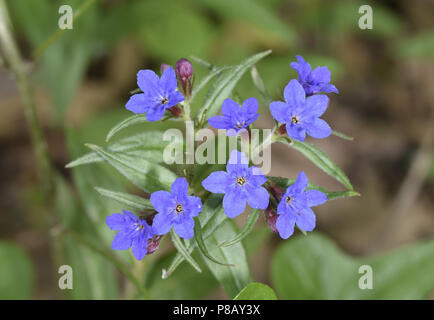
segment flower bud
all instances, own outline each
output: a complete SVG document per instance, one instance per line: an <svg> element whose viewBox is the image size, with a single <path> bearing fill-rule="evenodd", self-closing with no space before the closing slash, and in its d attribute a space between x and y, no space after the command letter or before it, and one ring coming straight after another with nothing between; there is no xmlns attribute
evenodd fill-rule
<svg viewBox="0 0 434 320"><path fill-rule="evenodd" d="M175 71L182 88L185 96L190 96L191 94L193 83L193 72L194 74L192 63L183 57L182 59L178 60L175 66Z"/></svg>
<svg viewBox="0 0 434 320"><path fill-rule="evenodd" d="M278 232L277 228L276 227L276 223L278 216L276 212L270 207L268 207L265 212L267 221L270 228L273 232L277 234Z"/></svg>
<svg viewBox="0 0 434 320"><path fill-rule="evenodd" d="M174 117L179 117L181 116L183 112L181 108L177 105L174 106L168 109L166 109L174 115Z"/></svg>
<svg viewBox="0 0 434 320"><path fill-rule="evenodd" d="M147 254L151 254L155 252L158 248L160 243L161 236L159 235L157 235L152 238L147 240L147 245L146 250L147 248Z"/></svg>
<svg viewBox="0 0 434 320"><path fill-rule="evenodd" d="M160 69L160 74L163 74L166 69L170 67L170 65L166 64L161 64Z"/></svg>

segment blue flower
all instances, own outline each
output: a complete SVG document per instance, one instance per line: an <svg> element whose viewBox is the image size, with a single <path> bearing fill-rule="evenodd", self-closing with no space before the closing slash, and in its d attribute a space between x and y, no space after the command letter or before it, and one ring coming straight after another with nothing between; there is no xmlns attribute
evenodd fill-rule
<svg viewBox="0 0 434 320"><path fill-rule="evenodd" d="M303 87L305 91L308 96L318 93L322 92L327 93L333 92L338 93L337 89L334 85L330 84L331 78L330 72L327 67L317 67L312 71L310 64L306 62L302 56L298 55L296 57L298 62L293 62L289 65L296 70L299 76L299 81Z"/></svg>
<svg viewBox="0 0 434 320"><path fill-rule="evenodd" d="M229 136L234 136L243 131L259 117L259 113L257 113L258 107L258 103L257 99L252 97L244 101L241 107L234 101L230 99L225 99L222 105L222 116L219 115L209 118L209 124L213 127L219 129L225 129L227 130L226 134Z"/></svg>
<svg viewBox="0 0 434 320"><path fill-rule="evenodd" d="M106 218L106 224L111 228L109 229L119 231L115 236L112 243L112 248L115 250L127 250L132 246L132 253L137 260L143 259L147 253L148 239L151 239L155 236L151 226L143 219L138 218L131 212L123 210L123 214L118 213L112 214Z"/></svg>
<svg viewBox="0 0 434 320"><path fill-rule="evenodd" d="M323 120L319 118L327 108L329 100L326 95L317 95L311 96L306 99L305 92L303 88L297 80L293 79L289 83L284 90L284 97L286 102L276 101L270 103L270 110L272 115L278 122L286 124L286 131L291 138L301 141L304 141L307 132L311 136L319 139L328 137L332 132L332 130L328 124Z"/></svg>
<svg viewBox="0 0 434 320"><path fill-rule="evenodd" d="M188 184L185 178L177 178L171 186L171 192L163 191L157 191L151 194L150 201L158 213L154 218L152 226L155 233L161 235L168 233L172 227L181 238L188 239L193 237L194 233L194 222L193 217L196 217L202 210L202 206L201 199L197 197L188 195Z"/></svg>
<svg viewBox="0 0 434 320"><path fill-rule="evenodd" d="M135 113L146 113L146 119L149 121L156 121L162 118L166 109L170 108L183 101L184 97L177 89L177 80L173 68L167 67L161 77L160 79L157 74L150 70L140 70L137 75L137 83L139 88L144 92L131 96L125 108Z"/></svg>
<svg viewBox="0 0 434 320"><path fill-rule="evenodd" d="M229 218L233 218L240 214L245 210L246 202L253 208L262 209L266 209L269 202L269 195L266 189L262 186L267 180L258 167L248 167L248 161L243 153L233 150L231 153L226 169L228 171L217 171L210 174L202 183L203 187L207 190L213 193L224 193L223 204L224 212Z"/></svg>
<svg viewBox="0 0 434 320"><path fill-rule="evenodd" d="M302 170L299 174L295 183L287 188L277 207L277 211L278 217L276 223L276 227L280 235L283 239L287 239L293 234L295 224L303 231L312 231L315 227L316 218L314 213L310 207L320 205L327 201L327 197L323 192L316 190L305 190L308 185L308 180L306 175Z"/></svg>

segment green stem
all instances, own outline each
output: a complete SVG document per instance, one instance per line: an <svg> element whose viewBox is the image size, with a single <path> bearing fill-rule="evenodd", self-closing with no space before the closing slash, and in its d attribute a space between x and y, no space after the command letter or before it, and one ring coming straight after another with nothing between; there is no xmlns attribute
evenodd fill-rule
<svg viewBox="0 0 434 320"><path fill-rule="evenodd" d="M47 144L37 116L36 107L25 69L25 64L17 48L17 46L12 36L7 23L9 19L4 0L0 0L0 46L2 50L6 61L15 78L16 83L24 108L26 120L28 125L35 154L39 177L43 185L46 190L51 190L53 182L52 170L49 157Z"/></svg>
<svg viewBox="0 0 434 320"><path fill-rule="evenodd" d="M36 60L44 53L46 49L50 47L53 43L55 43L66 30L67 29L59 29L54 33L44 42L38 47L34 50L33 54L33 58ZM72 19L74 23L87 9L96 0L86 0L77 10L76 9Z"/></svg>
<svg viewBox="0 0 434 320"><path fill-rule="evenodd" d="M111 262L112 262L115 267L122 273L135 285L137 289L143 297L148 298L148 293L140 281L133 273L129 268L129 266L124 263L115 256L105 250L99 248L94 245L86 239L79 234L73 231L69 230L68 232L70 236L80 243L88 248L93 251L99 254Z"/></svg>

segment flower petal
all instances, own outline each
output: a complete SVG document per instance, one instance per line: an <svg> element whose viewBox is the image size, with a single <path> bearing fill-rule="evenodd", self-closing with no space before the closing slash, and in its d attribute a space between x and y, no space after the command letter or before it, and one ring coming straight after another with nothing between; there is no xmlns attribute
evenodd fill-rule
<svg viewBox="0 0 434 320"><path fill-rule="evenodd" d="M279 101L275 101L270 103L270 111L274 119L280 123L286 123L289 119L288 110L289 108L287 104L283 102Z"/></svg>
<svg viewBox="0 0 434 320"><path fill-rule="evenodd" d="M213 127L219 129L228 129L232 128L232 125L231 120L224 116L217 115L208 119L209 124Z"/></svg>
<svg viewBox="0 0 434 320"><path fill-rule="evenodd" d="M137 114L145 113L149 110L149 106L150 106L149 102L146 98L145 94L141 93L142 94L135 94L131 96L125 106L127 110L131 111Z"/></svg>
<svg viewBox="0 0 434 320"><path fill-rule="evenodd" d="M304 80L307 79L307 78L311 72L311 67L309 63L307 63L303 57L299 55L296 55L297 61L299 62L293 62L289 65L295 70L296 70L299 76L300 80Z"/></svg>
<svg viewBox="0 0 434 320"><path fill-rule="evenodd" d="M168 100L169 100L165 107L167 109L172 107L181 102L185 100L185 99L181 92L177 91L173 91L173 92L169 94Z"/></svg>
<svg viewBox="0 0 434 320"><path fill-rule="evenodd" d="M241 109L242 113L247 114L257 113L259 105L257 99L253 97L246 99L242 104Z"/></svg>
<svg viewBox="0 0 434 320"><path fill-rule="evenodd" d="M171 186L171 190L172 196L177 198L178 199L184 199L188 194L188 185L187 181L184 177L180 177L175 180Z"/></svg>
<svg viewBox="0 0 434 320"><path fill-rule="evenodd" d="M165 93L168 93L176 90L177 86L177 81L175 72L173 68L169 66L169 67L166 68L161 77L159 80L159 85Z"/></svg>
<svg viewBox="0 0 434 320"><path fill-rule="evenodd" d="M284 91L284 96L285 100L290 107L295 108L299 107L304 104L305 100L305 91L302 86L296 79L292 79L285 88Z"/></svg>
<svg viewBox="0 0 434 320"><path fill-rule="evenodd" d="M328 200L326 195L322 192L318 190L306 190L304 194L305 197L307 202L307 206L311 207L320 205L324 203Z"/></svg>
<svg viewBox="0 0 434 320"><path fill-rule="evenodd" d="M278 231L280 236L284 239L288 239L294 232L295 220L295 218L289 214L282 214L284 215L279 215L276 221L276 227Z"/></svg>
<svg viewBox="0 0 434 320"><path fill-rule="evenodd" d="M326 110L328 106L329 98L325 95L313 95L315 96L311 96L306 99L305 108L303 112L302 110L302 117L320 117Z"/></svg>
<svg viewBox="0 0 434 320"><path fill-rule="evenodd" d="M152 96L155 96L159 94L159 78L157 74L151 70L140 70L137 74L137 83L140 89L145 93Z"/></svg>
<svg viewBox="0 0 434 320"><path fill-rule="evenodd" d="M328 68L329 67L324 66L322 67L318 67L313 70L311 74L312 77L315 82L322 83L326 83L328 84L331 80L331 74Z"/></svg>
<svg viewBox="0 0 434 320"><path fill-rule="evenodd" d="M308 134L313 137L316 138L320 139L325 138L331 135L332 131L332 130L328 124L323 120L318 118L315 118L311 123L307 124L306 125L306 129Z"/></svg>
<svg viewBox="0 0 434 320"><path fill-rule="evenodd" d="M162 191L157 191L151 194L150 199L150 201L153 206L157 212L159 212L163 213L167 212L167 209L173 207L175 203L175 201L172 195L167 191L161 190Z"/></svg>
<svg viewBox="0 0 434 320"><path fill-rule="evenodd" d="M252 184L256 186L260 186L264 184L267 180L266 176L263 173L258 167L253 167L255 166L251 167L251 174L249 178Z"/></svg>
<svg viewBox="0 0 434 320"><path fill-rule="evenodd" d="M304 231L312 231L315 227L316 222L316 218L314 213L312 209L308 208L305 208L301 209L300 214L296 216L296 223L299 228Z"/></svg>
<svg viewBox="0 0 434 320"><path fill-rule="evenodd" d="M116 213L112 214L106 218L106 223L112 231L113 230L123 230L125 226L125 222L126 222L125 216L119 213Z"/></svg>
<svg viewBox="0 0 434 320"><path fill-rule="evenodd" d="M226 191L226 187L228 184L228 176L226 172L222 171L215 171L210 174L207 178L202 181L202 186L207 190L213 193L225 193Z"/></svg>
<svg viewBox="0 0 434 320"><path fill-rule="evenodd" d="M115 250L127 250L131 247L132 241L130 237L126 234L122 232L118 232L114 237L113 241L112 242L112 248Z"/></svg>
<svg viewBox="0 0 434 320"><path fill-rule="evenodd" d="M305 126L299 125L301 124L295 125L291 123L287 123L286 128L287 133L290 138L295 139L301 141L305 141L306 131L304 127Z"/></svg>
<svg viewBox="0 0 434 320"><path fill-rule="evenodd" d="M240 152L239 151L234 149L231 153L226 167L227 168L227 172L230 173L234 171L235 170L242 168L247 168L248 166L248 160L244 153Z"/></svg>
<svg viewBox="0 0 434 320"><path fill-rule="evenodd" d="M235 192L229 192L224 196L223 201L223 206L225 214L230 218L234 218L240 214L245 210L246 206L246 199L242 194Z"/></svg>
<svg viewBox="0 0 434 320"><path fill-rule="evenodd" d="M267 190L263 187L256 187L254 188L249 188L248 191L248 196L247 201L250 207L257 209L265 209L268 207L269 201L269 194Z"/></svg>
<svg viewBox="0 0 434 320"><path fill-rule="evenodd" d="M177 233L179 237L186 239L191 239L194 235L194 222L193 218L187 217L189 218L182 219L181 222L174 225L175 232Z"/></svg>
<svg viewBox="0 0 434 320"><path fill-rule="evenodd" d="M160 235L161 235L165 234L169 232L172 226L172 222L173 220L171 215L169 214L163 213L159 213L154 217L152 227L154 233Z"/></svg>
<svg viewBox="0 0 434 320"><path fill-rule="evenodd" d="M156 106L152 108L149 108L149 109L146 114L146 119L149 121L155 121L160 120L163 116L165 112L166 109L164 105L159 104L159 105Z"/></svg>
<svg viewBox="0 0 434 320"><path fill-rule="evenodd" d="M143 236L138 236L140 237L135 238L132 243L132 253L137 260L139 261L145 257L147 253L147 238Z"/></svg>
<svg viewBox="0 0 434 320"><path fill-rule="evenodd" d="M298 194L303 193L303 192L306 188L308 185L308 179L304 171L300 171L296 180L294 184L288 187L290 193L294 194Z"/></svg>
<svg viewBox="0 0 434 320"><path fill-rule="evenodd" d="M202 210L202 203L200 198L195 196L188 196L187 199L186 210L188 210L190 217L196 217Z"/></svg>
<svg viewBox="0 0 434 320"><path fill-rule="evenodd" d="M337 93L339 93L338 89L333 85L332 84L329 84L321 86L321 92L328 93L332 92Z"/></svg>
<svg viewBox="0 0 434 320"><path fill-rule="evenodd" d="M238 104L234 101L230 99L225 99L222 104L221 113L225 116L230 116L234 113L238 111L240 108Z"/></svg>

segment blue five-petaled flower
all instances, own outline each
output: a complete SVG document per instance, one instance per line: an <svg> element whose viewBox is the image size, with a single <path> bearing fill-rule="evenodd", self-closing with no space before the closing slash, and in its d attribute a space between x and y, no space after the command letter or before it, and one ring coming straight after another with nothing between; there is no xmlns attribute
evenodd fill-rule
<svg viewBox="0 0 434 320"><path fill-rule="evenodd" d="M153 229L156 234L161 235L168 233L171 229L173 227L175 231L181 238L188 239L193 237L194 233L194 219L202 210L202 206L201 199L197 197L188 195L188 184L185 178L177 178L171 186L171 192L165 191L157 191L151 194L150 200L153 206L158 213L154 218L153 223Z"/></svg>
<svg viewBox="0 0 434 320"><path fill-rule="evenodd" d="M138 218L131 212L123 210L123 214L118 213L112 214L106 218L106 224L111 228L109 229L119 231L115 236L112 243L112 248L115 250L127 250L132 246L132 253L137 260L143 259L147 253L147 249L148 239L151 239L155 236L151 226L143 219Z"/></svg>
<svg viewBox="0 0 434 320"><path fill-rule="evenodd" d="M246 201L252 208L261 209L266 209L269 202L269 195L266 189L262 185L266 182L266 178L262 173L258 167L248 167L248 161L243 153L233 150L231 153L226 169L228 171L217 171L210 174L202 183L203 187L207 190L213 193L224 193L223 204L224 212L229 218L233 218L242 213L246 207Z"/></svg>
<svg viewBox="0 0 434 320"><path fill-rule="evenodd" d="M257 119L259 115L258 110L258 103L257 99L252 97L248 99L243 102L241 107L234 101L230 99L225 99L222 105L222 109L221 110L222 116L219 115L209 118L209 124L213 127L219 129L227 129L226 134L229 136L234 136L243 131L247 128Z"/></svg>
<svg viewBox="0 0 434 320"><path fill-rule="evenodd" d="M286 102L276 101L270 103L270 110L272 115L278 122L286 124L286 131L291 138L301 141L305 140L306 133L315 138L327 138L332 132L330 126L323 120L319 118L327 109L329 98L325 95L316 95L306 98L305 92L303 88L297 80L292 79L284 89L284 97Z"/></svg>
<svg viewBox="0 0 434 320"><path fill-rule="evenodd" d="M327 67L318 67L312 70L310 64L306 62L302 56L298 55L296 57L298 62L293 62L289 65L296 70L299 76L299 81L303 87L305 91L308 96L321 92L326 93L335 92L333 93L338 93L337 89L334 85L330 84L331 78L331 74Z"/></svg>
<svg viewBox="0 0 434 320"><path fill-rule="evenodd" d="M278 217L276 223L276 227L280 235L283 239L287 239L293 234L295 224L303 231L312 231L315 227L316 218L314 213L310 207L320 205L327 201L327 197L323 192L316 190L305 190L308 185L308 180L306 175L302 170L298 176L296 182L292 185L288 187L277 207L277 211Z"/></svg>
<svg viewBox="0 0 434 320"><path fill-rule="evenodd" d="M166 109L170 108L183 101L184 97L177 89L177 80L173 68L167 67L160 78L159 78L157 74L151 70L140 70L137 74L137 84L143 93L134 94L129 100L125 108L135 113L146 113L146 119L149 121L156 121L162 118Z"/></svg>

